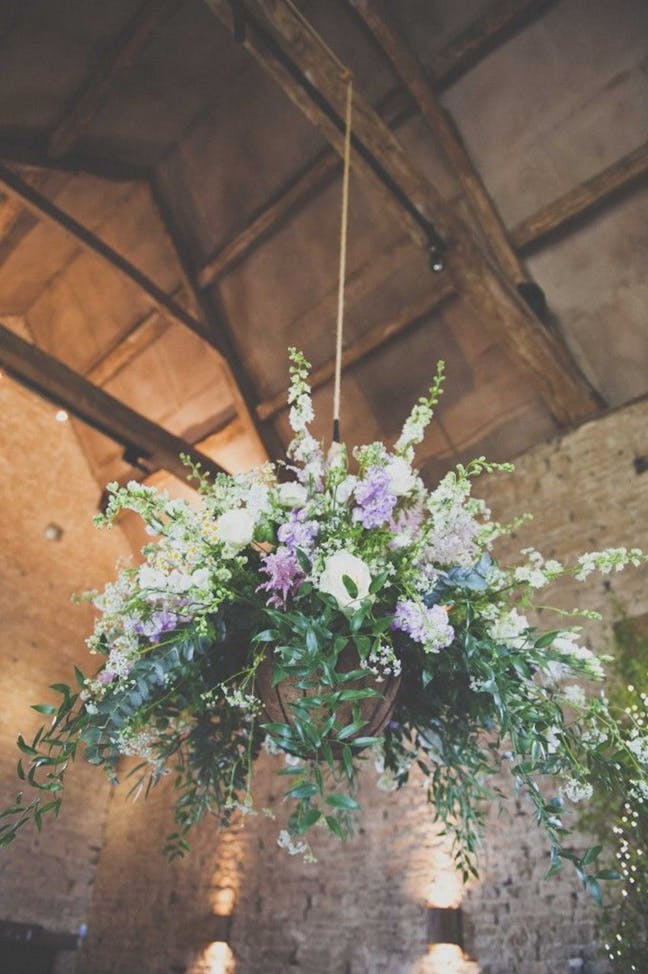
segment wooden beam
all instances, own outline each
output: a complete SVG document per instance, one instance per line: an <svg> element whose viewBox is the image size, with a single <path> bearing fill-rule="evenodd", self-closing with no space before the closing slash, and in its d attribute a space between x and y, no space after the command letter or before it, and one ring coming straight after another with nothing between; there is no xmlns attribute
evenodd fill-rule
<svg viewBox="0 0 648 974"><path fill-rule="evenodd" d="M80 136L101 110L112 88L121 75L130 69L164 17L178 6L179 0L145 0L128 23L118 35L82 85L70 100L48 140L47 153L53 160L64 156L75 146Z"/></svg>
<svg viewBox="0 0 648 974"><path fill-rule="evenodd" d="M18 165L23 169L31 169L74 174L84 173L113 182L135 182L147 180L149 173L149 168L99 157L82 152L75 151L62 158L54 160L48 156L46 139L41 136L34 137L32 133L23 133L18 135L14 129L8 131L0 131L0 159Z"/></svg>
<svg viewBox="0 0 648 974"><path fill-rule="evenodd" d="M273 429L259 423L256 414L257 394L227 323L223 309L214 293L208 296L200 288L191 262L187 243L182 237L164 196L155 178L151 178L150 189L154 203L177 258L185 284L202 318L206 334L210 336L211 341L221 352L228 375L232 395L238 412L251 435L259 440L268 457L278 459L284 452L282 443Z"/></svg>
<svg viewBox="0 0 648 974"><path fill-rule="evenodd" d="M331 180L342 168L337 152L326 148L258 212L242 230L221 247L205 262L198 276L199 282L204 288L224 274L327 186ZM441 91L506 39L557 0L496 0L466 28L457 35L436 55L426 75L437 91ZM389 91L377 108L377 112L390 128L396 128L415 114L416 106L407 89L397 85Z"/></svg>
<svg viewBox="0 0 648 974"><path fill-rule="evenodd" d="M154 310L138 320L133 325L126 333L120 336L119 340L99 357L86 373L86 377L96 385L103 386L124 369L156 341L164 335L171 326L168 320L160 315L158 311ZM173 294L180 294L182 289L177 289Z"/></svg>
<svg viewBox="0 0 648 974"><path fill-rule="evenodd" d="M100 258L110 267L140 289L160 312L171 320L188 328L212 344L221 355L223 354L213 337L206 334L205 326L176 302L156 284L131 263L96 235L33 188L23 179L5 165L0 164L0 187L8 193L22 202L25 206L39 217L47 220L74 237L82 248Z"/></svg>
<svg viewBox="0 0 648 974"><path fill-rule="evenodd" d="M4 325L0 325L0 362L7 372L18 381L41 396L62 407L82 421L122 445L129 458L139 458L145 467L150 470L165 469L183 479L187 478L187 470L179 459L180 453L185 453L212 475L224 471L219 465L185 441L137 413L31 343L23 340Z"/></svg>
<svg viewBox="0 0 648 974"><path fill-rule="evenodd" d="M439 310L442 305L456 296L455 292L449 279L444 277L433 294L428 294L408 304L391 320L371 328L355 341L347 345L343 350L342 369L345 370L356 364L403 333L421 323ZM287 389L263 401L257 406L257 413L261 419L269 419L287 407ZM309 381L313 390L326 384L334 377L335 363L333 358L312 372Z"/></svg>
<svg viewBox="0 0 648 974"><path fill-rule="evenodd" d="M298 207L324 189L341 168L341 163L336 153L324 150L295 177L278 192L251 220L244 229L210 257L201 268L198 275L198 281L202 288L210 285L283 224Z"/></svg>
<svg viewBox="0 0 648 974"><path fill-rule="evenodd" d="M559 0L496 0L491 3L469 24L456 35L450 41L438 54L434 55L434 68L430 79L437 88L448 86L473 67L495 49L538 18Z"/></svg>
<svg viewBox="0 0 648 974"><path fill-rule="evenodd" d="M596 411L599 402L584 378L552 336L540 324L514 288L481 252L472 235L415 167L394 136L360 94L354 94L354 165L362 172L371 174L372 184L382 183L381 196L393 203L394 187L398 188L399 212L408 203L404 224L415 242L429 248L430 238L424 226L432 224L448 245L446 273L453 279L457 291L469 301L476 315L486 315L498 329L503 344L529 373L558 424L564 425ZM312 121L319 117L319 126L338 152L342 150L341 127L347 90L338 64L310 32L286 0L248 0L246 47ZM206 1L231 28L231 13L225 0ZM259 27L259 18L265 19L266 27Z"/></svg>
<svg viewBox="0 0 648 974"><path fill-rule="evenodd" d="M597 211L600 207L637 182L648 173L648 141L635 150L541 209L517 225L511 232L511 238L516 248L523 251L542 241L550 235L564 229L577 220Z"/></svg>
<svg viewBox="0 0 648 974"><path fill-rule="evenodd" d="M396 27L380 0L348 0L390 61L396 72L409 91L442 151L450 170L459 181L469 208L492 254L507 277L514 282L525 281L528 276L510 243L503 223L479 175L452 119L442 106L420 63Z"/></svg>

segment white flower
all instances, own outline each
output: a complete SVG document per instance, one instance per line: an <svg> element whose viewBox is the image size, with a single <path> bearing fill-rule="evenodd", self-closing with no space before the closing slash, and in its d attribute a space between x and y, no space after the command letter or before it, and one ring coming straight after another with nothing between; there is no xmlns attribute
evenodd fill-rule
<svg viewBox="0 0 648 974"><path fill-rule="evenodd" d="M488 630L491 638L497 642L505 643L515 648L522 648L526 642L526 633L529 628L529 623L526 617L513 608L508 612L504 614L491 625Z"/></svg>
<svg viewBox="0 0 648 974"><path fill-rule="evenodd" d="M216 523L219 539L231 546L241 548L251 542L254 532L255 520L248 510L243 507L225 512L219 517Z"/></svg>
<svg viewBox="0 0 648 974"><path fill-rule="evenodd" d="M358 483L358 478L353 475L349 475L336 487L335 497L338 502L343 504L347 502L353 493Z"/></svg>
<svg viewBox="0 0 648 974"><path fill-rule="evenodd" d="M576 803L584 800L587 801L592 797L593 791L592 785L588 782L582 782L575 779L571 779L559 788L560 797L566 797L572 802Z"/></svg>
<svg viewBox="0 0 648 974"><path fill-rule="evenodd" d="M277 489L277 497L280 504L285 507L292 508L303 507L307 499L307 493L306 489L302 484L295 482L287 482L279 485Z"/></svg>
<svg viewBox="0 0 648 974"><path fill-rule="evenodd" d="M586 706L586 699L584 691L582 687L576 684L572 684L563 688L563 695L565 700L573 707L582 708Z"/></svg>
<svg viewBox="0 0 648 974"><path fill-rule="evenodd" d="M413 490L417 483L417 479L411 468L410 464L402 457L394 457L388 464L385 469L390 481L389 489L391 493L398 497L408 494Z"/></svg>
<svg viewBox="0 0 648 974"><path fill-rule="evenodd" d="M147 590L162 591L166 589L167 583L166 577L162 571L152 568L149 564L144 564L139 568L138 575L139 583L143 589Z"/></svg>
<svg viewBox="0 0 648 974"><path fill-rule="evenodd" d="M632 751L640 763L648 765L648 736L639 736L637 731L635 736L627 742L628 749Z"/></svg>
<svg viewBox="0 0 648 974"><path fill-rule="evenodd" d="M371 582L371 576L368 568L364 561L346 550L341 550L327 558L319 580L319 590L335 598L340 608L348 607L353 602L362 600L368 595ZM343 581L344 576L348 577L355 585L357 589L357 596L352 598Z"/></svg>

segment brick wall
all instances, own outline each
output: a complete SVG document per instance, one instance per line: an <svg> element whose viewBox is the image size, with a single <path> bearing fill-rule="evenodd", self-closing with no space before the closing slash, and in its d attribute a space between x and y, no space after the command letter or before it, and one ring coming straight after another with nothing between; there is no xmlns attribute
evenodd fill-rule
<svg viewBox="0 0 648 974"><path fill-rule="evenodd" d="M130 552L119 530L99 536L90 523L97 506L99 491L87 467L70 424L54 421L55 408L26 392L3 376L0 382L3 462L0 466L0 531L3 543L0 594L0 666L0 805L14 799L20 783L14 774L19 753L15 744L18 731L30 736L44 719L29 708L31 704L58 700L48 686L56 681L71 682L73 662L91 664L83 640L90 630L92 614L88 606L72 606L69 595L100 584L113 573L115 561ZM75 932L87 918L109 791L103 776L90 767L80 765L69 775L69 787L59 822L51 822L42 835L27 829L9 849L0 851L0 919L40 924L54 931ZM47 541L43 532L50 522L64 529L60 541Z"/></svg>

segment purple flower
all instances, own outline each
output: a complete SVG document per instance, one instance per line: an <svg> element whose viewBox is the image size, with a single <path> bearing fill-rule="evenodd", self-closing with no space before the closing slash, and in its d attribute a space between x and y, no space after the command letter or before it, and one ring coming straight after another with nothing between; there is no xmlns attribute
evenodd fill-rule
<svg viewBox="0 0 648 974"><path fill-rule="evenodd" d="M386 470L376 466L369 469L365 478L356 487L354 493L357 504L353 511L353 517L355 521L360 521L365 528L382 527L389 523L397 498L390 490L391 480Z"/></svg>
<svg viewBox="0 0 648 974"><path fill-rule="evenodd" d="M97 676L98 682L105 685L112 682L116 678L116 673L108 670L104 670Z"/></svg>
<svg viewBox="0 0 648 974"><path fill-rule="evenodd" d="M133 631L137 634L146 636L152 643L158 642L160 638L164 633L175 630L181 620L177 613L169 611L165 606L163 608L153 613L148 620L140 622L133 626Z"/></svg>
<svg viewBox="0 0 648 974"><path fill-rule="evenodd" d="M292 552L299 548L306 551L311 549L319 530L319 524L315 521L306 521L306 510L291 510L289 520L280 526L277 532L278 540Z"/></svg>
<svg viewBox="0 0 648 974"><path fill-rule="evenodd" d="M268 581L257 587L257 591L266 591L275 593L268 599L268 604L277 607L285 608L287 596L298 587L305 577L294 552L286 547L279 547L275 552L263 556L261 570L267 573L269 577Z"/></svg>
<svg viewBox="0 0 648 974"><path fill-rule="evenodd" d="M416 642L421 643L425 652L434 653L448 646L454 640L454 630L448 621L448 611L446 607L438 604L428 607L423 603L410 600L400 600L396 606L391 628L400 630L406 633Z"/></svg>

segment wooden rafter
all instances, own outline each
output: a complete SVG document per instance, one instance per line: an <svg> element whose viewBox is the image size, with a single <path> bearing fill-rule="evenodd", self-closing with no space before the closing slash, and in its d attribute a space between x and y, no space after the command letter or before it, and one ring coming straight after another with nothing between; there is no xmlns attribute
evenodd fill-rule
<svg viewBox="0 0 648 974"><path fill-rule="evenodd" d="M145 470L165 469L183 479L187 478L187 470L179 459L181 453L187 454L206 471L212 474L223 472L223 468L190 444L142 416L30 342L25 341L4 325L0 325L0 363L12 377L41 396L62 407L82 421L122 445L131 464L135 458Z"/></svg>
<svg viewBox="0 0 648 974"><path fill-rule="evenodd" d="M401 80L409 91L445 157L450 169L459 181L467 203L494 257L511 281L520 282L528 277L509 240L503 223L479 175L451 117L443 107L417 58L398 30L380 0L348 0L385 53Z"/></svg>
<svg viewBox="0 0 648 974"><path fill-rule="evenodd" d="M203 265L198 278L201 285L205 287L230 269L326 187L341 167L337 152L326 148L256 214L244 228L216 251ZM426 76L437 92L444 89L516 31L534 19L556 0L496 0L434 56ZM378 113L390 128L396 128L415 114L416 106L407 89L397 85L389 91L377 108Z"/></svg>
<svg viewBox="0 0 648 974"><path fill-rule="evenodd" d="M0 160L17 164L23 169L31 169L74 174L84 173L115 182L134 182L147 180L149 173L147 167L111 160L82 152L74 151L62 158L54 160L47 155L46 141L40 137L34 137L31 133L18 137L13 129L8 133L0 130Z"/></svg>
<svg viewBox="0 0 648 974"><path fill-rule="evenodd" d="M648 142L644 142L641 146L524 220L511 231L511 238L515 246L522 251L542 241L548 236L564 229L577 220L596 211L603 205L636 183L648 173Z"/></svg>
<svg viewBox="0 0 648 974"><path fill-rule="evenodd" d="M503 343L533 378L556 422L565 425L595 412L598 402L585 380L562 349L538 322L510 282L487 260L464 225L447 206L435 189L417 172L399 143L368 103L356 92L354 100L355 168L369 177L386 201L394 205L394 186L400 193L396 207L408 232L418 244L429 248L429 236L424 226L432 224L448 245L447 274L453 278L457 289L473 306L476 313L487 316L498 329ZM337 64L302 23L286 0L249 0L245 47L319 128L337 151L343 150L340 121L343 116L346 87ZM231 29L231 12L225 0L206 0L215 13ZM403 218L403 200L408 202L408 211ZM423 223L415 215L422 214Z"/></svg>
<svg viewBox="0 0 648 974"><path fill-rule="evenodd" d="M257 395L250 377L236 347L230 330L227 324L222 306L216 306L216 297L213 293L209 298L200 287L188 253L188 247L179 230L156 180L152 178L150 184L152 198L177 259L185 285L213 344L221 351L230 382L230 387L237 411L249 433L259 439L269 457L279 457L283 452L282 444L273 429L260 423L257 419L256 411Z"/></svg>
<svg viewBox="0 0 648 974"><path fill-rule="evenodd" d="M33 212L40 218L47 220L72 236L83 249L99 257L109 266L137 286L160 312L172 320L192 330L202 338L206 338L204 325L173 300L156 284L125 258L92 232L36 190L7 166L0 164L0 187L9 194L21 201L26 208Z"/></svg>
<svg viewBox="0 0 648 974"><path fill-rule="evenodd" d="M425 295L405 306L396 316L385 323L372 327L359 338L345 347L343 351L342 366L343 370L350 368L400 335L427 319L456 295L448 278L444 278L432 294ZM267 419L278 413L287 406L287 389L261 402L256 409L260 418ZM325 385L333 378L335 367L334 359L331 359L312 372L309 382L313 390Z"/></svg>
<svg viewBox="0 0 648 974"><path fill-rule="evenodd" d="M75 146L80 136L100 111L116 81L134 64L138 56L161 22L178 4L180 0L145 0L129 22L119 34L65 108L57 124L49 136L47 154L54 159L64 156Z"/></svg>

